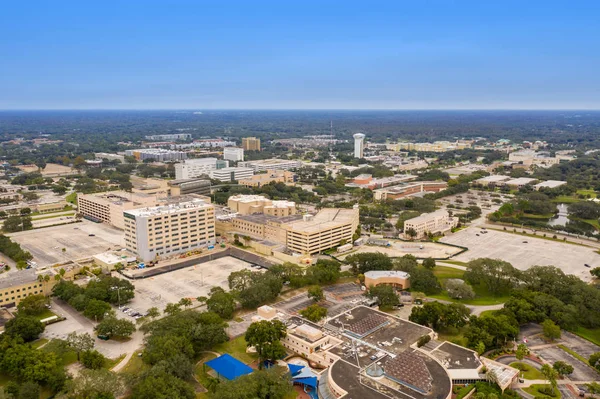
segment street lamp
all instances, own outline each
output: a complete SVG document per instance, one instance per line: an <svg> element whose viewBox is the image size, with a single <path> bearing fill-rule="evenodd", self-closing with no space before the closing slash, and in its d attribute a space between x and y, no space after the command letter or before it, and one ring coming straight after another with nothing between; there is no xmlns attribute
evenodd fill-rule
<svg viewBox="0 0 600 399"><path fill-rule="evenodd" d="M115 290L117 291L118 295L118 306L120 310L120 290L124 288L122 287L116 286L112 286L114 287L109 288L114 291Z"/></svg>

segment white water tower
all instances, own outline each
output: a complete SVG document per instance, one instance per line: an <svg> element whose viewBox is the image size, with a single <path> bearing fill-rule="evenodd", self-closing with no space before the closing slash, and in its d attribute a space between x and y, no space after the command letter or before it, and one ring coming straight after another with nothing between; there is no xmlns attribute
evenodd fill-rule
<svg viewBox="0 0 600 399"><path fill-rule="evenodd" d="M359 133L357 133L353 135L354 141L354 157L357 158L363 158L364 148L364 144L365 134Z"/></svg>

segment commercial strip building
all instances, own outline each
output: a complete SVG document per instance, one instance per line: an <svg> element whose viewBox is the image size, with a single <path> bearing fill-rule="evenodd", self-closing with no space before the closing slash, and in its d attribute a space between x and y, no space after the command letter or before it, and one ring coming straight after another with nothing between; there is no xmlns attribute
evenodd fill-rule
<svg viewBox="0 0 600 399"><path fill-rule="evenodd" d="M141 207L156 206L163 202L156 195L137 193L132 193L124 191L112 191L92 194L85 194L79 193L77 197L78 205L78 212L88 219L99 222L103 222L120 229L124 229L123 211Z"/></svg>
<svg viewBox="0 0 600 399"><path fill-rule="evenodd" d="M287 183L291 183L295 182L297 177L296 174L290 171L274 170L268 170L267 173L263 174L254 175L250 178L238 180L238 184L248 187L260 187L273 182L277 183L280 182Z"/></svg>
<svg viewBox="0 0 600 399"><path fill-rule="evenodd" d="M393 151L404 151L431 152L443 152L471 148L475 140L458 140L453 142L447 141L436 141L432 143L417 143L407 142L390 144L386 144L386 149Z"/></svg>
<svg viewBox="0 0 600 399"><path fill-rule="evenodd" d="M397 185L401 183L412 181L418 178L414 175L396 175L388 177L380 178L374 178L369 174L362 174L355 177L351 183L344 184L346 187L350 187L367 188L372 190L378 188L382 188Z"/></svg>
<svg viewBox="0 0 600 399"><path fill-rule="evenodd" d="M412 219L406 220L404 224L404 235L407 237L419 239L425 237L428 233L435 234L440 234L449 231L457 226L459 222L459 217L451 217L447 211L442 209L430 213L426 213ZM416 236L411 237L408 233L410 229L416 231Z"/></svg>
<svg viewBox="0 0 600 399"><path fill-rule="evenodd" d="M242 148L247 151L260 151L261 149L261 143L260 138L252 137L245 137L243 138L242 139Z"/></svg>
<svg viewBox="0 0 600 399"><path fill-rule="evenodd" d="M210 173L210 178L218 180L224 182L236 181L249 178L253 176L254 172L253 168L239 167L228 167L220 169L212 170Z"/></svg>
<svg viewBox="0 0 600 399"><path fill-rule="evenodd" d="M177 134L171 134L151 135L145 136L145 139L148 140L158 141L161 140L167 141L172 140L189 140L193 137L192 136L191 134L184 133L181 133Z"/></svg>
<svg viewBox="0 0 600 399"><path fill-rule="evenodd" d="M125 162L124 155L120 154L104 153L95 153L94 155L96 160L100 160L107 159L110 161L119 161L123 164Z"/></svg>
<svg viewBox="0 0 600 399"><path fill-rule="evenodd" d="M256 172L271 170L289 170L301 167L303 162L296 160L268 159L264 159L266 160L246 161L237 163L239 167L247 167L252 168Z"/></svg>
<svg viewBox="0 0 600 399"><path fill-rule="evenodd" d="M406 289L410 288L410 276L408 273L400 271L369 271L364 274L365 278L364 285L367 287L374 287L380 285L390 285L398 289Z"/></svg>
<svg viewBox="0 0 600 399"><path fill-rule="evenodd" d="M390 187L373 190L373 196L375 201L393 200L420 194L425 193L433 193L441 191L447 188L447 183L443 181L422 181L418 182L403 183Z"/></svg>
<svg viewBox="0 0 600 399"><path fill-rule="evenodd" d="M177 161L184 160L188 157L185 152L156 148L149 148L145 149L126 150L125 154L128 156L133 156L137 161L151 160L163 162L166 161Z"/></svg>
<svg viewBox="0 0 600 399"><path fill-rule="evenodd" d="M173 180L168 182L169 190L171 196L177 196L191 194L197 194L201 195L210 196L211 192L211 184L210 180L202 179L185 179L181 180Z"/></svg>
<svg viewBox="0 0 600 399"><path fill-rule="evenodd" d="M200 199L194 199L189 201L172 203L160 206L143 208L124 211L125 237L126 248L145 261L149 261L206 247L215 243L215 219L214 206L206 200Z"/></svg>
<svg viewBox="0 0 600 399"><path fill-rule="evenodd" d="M237 162L239 161L243 161L244 159L244 150L243 148L233 147L225 147L223 153L223 157L225 160L229 160Z"/></svg>

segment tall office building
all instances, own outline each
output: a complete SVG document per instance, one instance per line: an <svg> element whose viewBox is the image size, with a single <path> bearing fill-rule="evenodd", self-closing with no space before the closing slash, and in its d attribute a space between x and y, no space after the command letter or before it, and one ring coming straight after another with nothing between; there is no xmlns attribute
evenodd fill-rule
<svg viewBox="0 0 600 399"><path fill-rule="evenodd" d="M215 218L213 205L201 199L195 199L190 201L154 207L123 211L125 226L125 243L126 247L144 261L148 261L163 257L168 257L176 254L214 245L215 241Z"/></svg>
<svg viewBox="0 0 600 399"><path fill-rule="evenodd" d="M217 164L218 162L217 158L200 158L196 159L189 159L182 163L175 164L175 169L176 179L179 180L190 179L199 177L203 175L209 175L211 171L212 171L218 168Z"/></svg>
<svg viewBox="0 0 600 399"><path fill-rule="evenodd" d="M260 151L261 147L260 138L252 137L244 137L246 138L242 138L242 146L244 150L249 151Z"/></svg>
<svg viewBox="0 0 600 399"><path fill-rule="evenodd" d="M357 133L353 135L355 145L354 146L354 157L357 158L363 158L364 156L364 143L365 135L361 133Z"/></svg>

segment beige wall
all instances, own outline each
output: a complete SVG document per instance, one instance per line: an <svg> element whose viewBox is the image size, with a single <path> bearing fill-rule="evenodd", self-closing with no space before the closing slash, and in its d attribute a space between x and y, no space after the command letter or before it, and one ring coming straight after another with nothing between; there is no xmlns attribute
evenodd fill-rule
<svg viewBox="0 0 600 399"><path fill-rule="evenodd" d="M391 285L402 289L406 289L410 288L410 282L408 278L396 277L388 277L370 278L365 275L365 287L369 287L381 285Z"/></svg>

